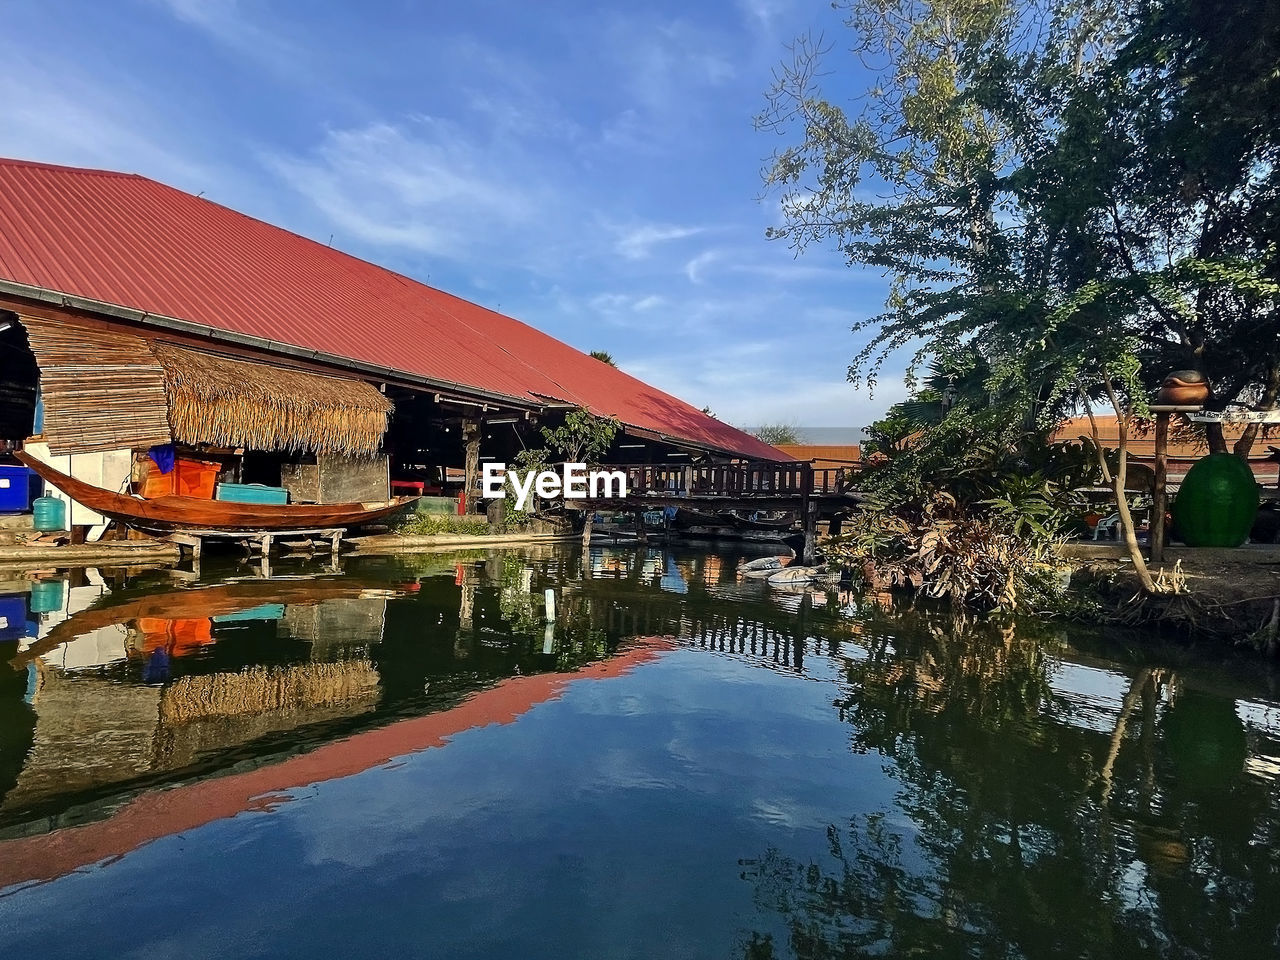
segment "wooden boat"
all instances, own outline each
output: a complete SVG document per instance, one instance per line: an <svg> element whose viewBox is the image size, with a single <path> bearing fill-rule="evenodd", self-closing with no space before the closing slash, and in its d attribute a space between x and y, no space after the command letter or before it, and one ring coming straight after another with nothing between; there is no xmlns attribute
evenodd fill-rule
<svg viewBox="0 0 1280 960"><path fill-rule="evenodd" d="M767 581L770 586L779 586L798 585L819 582L833 582L839 579L839 573L822 566L790 566L775 573L769 577Z"/></svg>
<svg viewBox="0 0 1280 960"><path fill-rule="evenodd" d="M777 516L764 516L758 512L751 517L745 517L735 511L728 510L720 512L719 516L736 528L741 530L788 531L796 525L796 516L791 513L783 512Z"/></svg>
<svg viewBox="0 0 1280 960"><path fill-rule="evenodd" d="M724 522L717 514L704 512L681 506L677 510L671 524L672 528L677 530L712 529L726 526Z"/></svg>
<svg viewBox="0 0 1280 960"><path fill-rule="evenodd" d="M191 530L243 533L354 527L382 519L418 499L413 496L375 503L300 504L272 505L201 499L174 495L145 499L104 489L66 475L22 451L13 454L46 481L89 509L140 530L157 533Z"/></svg>

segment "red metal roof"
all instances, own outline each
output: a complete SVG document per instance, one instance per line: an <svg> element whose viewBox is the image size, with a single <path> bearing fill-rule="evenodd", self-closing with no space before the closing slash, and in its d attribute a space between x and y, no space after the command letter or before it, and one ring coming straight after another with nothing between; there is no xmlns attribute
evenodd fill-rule
<svg viewBox="0 0 1280 960"><path fill-rule="evenodd" d="M637 427L752 458L792 459L761 441L526 324L212 202L137 175L0 159L0 277L15 282L260 338L527 401L548 399L579 405Z"/></svg>

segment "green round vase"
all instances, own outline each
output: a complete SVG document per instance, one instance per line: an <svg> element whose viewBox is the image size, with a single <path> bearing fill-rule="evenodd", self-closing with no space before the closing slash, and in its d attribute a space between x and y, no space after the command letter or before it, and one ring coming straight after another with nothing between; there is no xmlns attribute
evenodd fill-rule
<svg viewBox="0 0 1280 960"><path fill-rule="evenodd" d="M1259 501L1257 483L1251 470L1241 459L1230 453L1218 453L1206 456L1193 465L1183 481L1173 505L1172 511L1175 528L1179 536L1189 547L1238 547L1246 541L1257 513Z"/></svg>

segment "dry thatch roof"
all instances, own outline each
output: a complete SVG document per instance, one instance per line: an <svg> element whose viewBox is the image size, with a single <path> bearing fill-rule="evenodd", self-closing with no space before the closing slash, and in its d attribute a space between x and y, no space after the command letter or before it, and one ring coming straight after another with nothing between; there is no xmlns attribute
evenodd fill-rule
<svg viewBox="0 0 1280 960"><path fill-rule="evenodd" d="M151 347L164 370L168 396L168 414L175 441L191 444L202 443L267 451L313 451L317 453L368 457L378 453L393 405L368 383L222 356L156 342Z"/></svg>
<svg viewBox="0 0 1280 960"><path fill-rule="evenodd" d="M165 688L160 699L159 718L163 725L214 717L227 717L279 710L298 710L339 704L355 700L376 701L379 690L379 673L369 660L354 659L345 661L311 663L281 667L251 667L240 672L183 677Z"/></svg>

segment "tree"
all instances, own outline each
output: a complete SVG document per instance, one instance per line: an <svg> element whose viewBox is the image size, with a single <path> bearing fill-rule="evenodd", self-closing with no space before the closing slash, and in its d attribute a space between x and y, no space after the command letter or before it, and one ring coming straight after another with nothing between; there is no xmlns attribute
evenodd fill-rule
<svg viewBox="0 0 1280 960"><path fill-rule="evenodd" d="M1214 385L1213 409L1234 405L1274 410L1280 397L1280 172L1280 71L1280 10L1274 3L1240 3L1229 0L1142 0L1131 5L1129 27L1115 57L1080 94L1058 141L1078 144L1105 161L1088 208L1100 237L1119 257L1116 278L1127 282L1137 298L1138 349L1150 386L1174 368L1196 368ZM1236 453L1246 457L1258 434L1254 424L1236 445ZM1211 451L1226 451L1219 425L1208 430Z"/></svg>
<svg viewBox="0 0 1280 960"><path fill-rule="evenodd" d="M595 464L608 451L621 425L617 418L604 418L596 416L584 408L578 408L567 414L563 423L555 428L543 427L540 432L548 448L526 449L516 456L517 465L527 468L545 468L553 452L562 462Z"/></svg>
<svg viewBox="0 0 1280 960"><path fill-rule="evenodd" d="M588 355L600 361L616 368L617 364L614 358L609 352L601 350L593 350Z"/></svg>
<svg viewBox="0 0 1280 960"><path fill-rule="evenodd" d="M790 423L780 422L771 424L765 424L749 431L754 436L766 443L771 445L786 444L799 444L805 442L797 426Z"/></svg>
<svg viewBox="0 0 1280 960"><path fill-rule="evenodd" d="M885 312L862 325L874 334L850 366L850 380L873 385L885 359L908 345L916 348L911 373L924 362L975 350L986 366L984 408L1004 408L1010 443L1067 415L1109 405L1121 423L1119 457L1114 471L1098 449L1099 467L1112 486L1128 549L1145 589L1155 590L1138 548L1124 493L1128 419L1145 411L1147 390L1169 370L1156 356L1173 350L1220 385L1218 401L1275 403L1275 244L1274 124L1253 123L1227 139L1235 160L1223 164L1196 125L1195 78L1230 62L1186 12L1189 0L1054 0L1044 5L1014 5L998 0L849 0L847 22L855 33L854 54L888 65L854 117L822 97L818 81L828 46L802 39L777 75L759 126L801 141L778 151L764 171L766 187L782 193L783 224L769 232L798 248L834 241L851 263L881 267L893 277ZM1249 57L1248 91L1275 89L1270 42ZM1182 117L1184 137L1201 145L1193 149L1170 143L1164 123ZM1260 330L1271 339L1255 348Z"/></svg>

